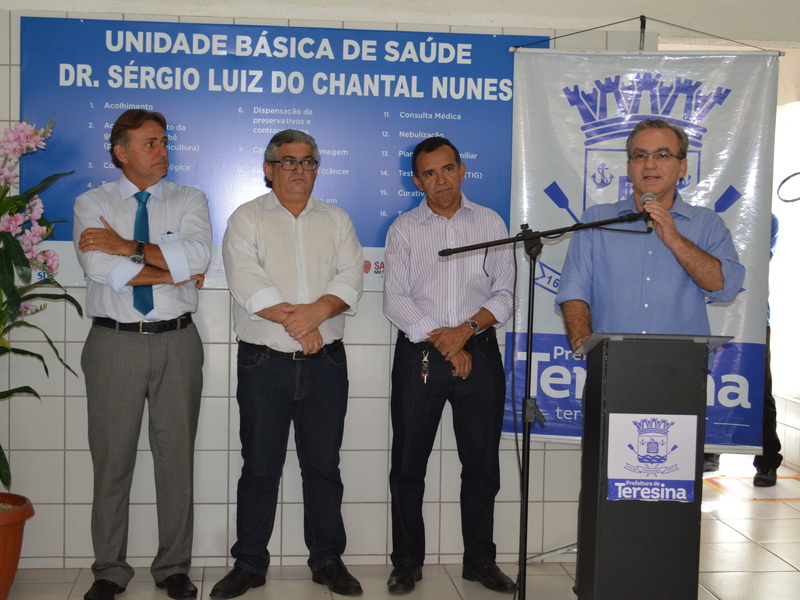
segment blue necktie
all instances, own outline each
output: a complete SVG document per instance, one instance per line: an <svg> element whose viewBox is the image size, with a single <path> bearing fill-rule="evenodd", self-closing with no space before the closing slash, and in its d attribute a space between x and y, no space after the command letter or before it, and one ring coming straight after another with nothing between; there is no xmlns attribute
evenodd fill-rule
<svg viewBox="0 0 800 600"><path fill-rule="evenodd" d="M139 203L135 217L134 232L134 240L147 243L149 242L149 232L148 213L146 204L151 195L148 191L140 191L133 195ZM144 315L148 314L154 308L152 285L141 285L133 287L133 307Z"/></svg>

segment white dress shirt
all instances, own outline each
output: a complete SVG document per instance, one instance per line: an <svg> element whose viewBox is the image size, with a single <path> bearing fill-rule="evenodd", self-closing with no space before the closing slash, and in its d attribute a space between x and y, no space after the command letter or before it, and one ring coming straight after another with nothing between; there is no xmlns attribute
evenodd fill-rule
<svg viewBox="0 0 800 600"><path fill-rule="evenodd" d="M454 327L460 325L484 308L493 314L499 327L510 318L513 307L513 258L510 245L470 251L445 257L437 255L440 250L491 241L508 237L506 226L496 212L471 202L462 193L460 209L449 219L434 213L425 200L417 207L399 216L388 230L385 257L384 315L414 343L426 340L429 332L440 327Z"/></svg>
<svg viewBox="0 0 800 600"><path fill-rule="evenodd" d="M112 255L98 251L83 252L77 247L81 233L88 228L102 228L101 215L123 239L132 240L138 201L132 196L140 190L123 175L119 179L80 195L75 201L73 239L79 262L85 273L87 284L86 312L89 317L108 317L121 322L137 322L145 320L170 320L188 312L195 312L198 304L198 291L193 280L179 286L168 284L153 285L154 308L145 316L133 307L133 287L126 284L145 267L135 263L126 256ZM203 192L191 187L162 180L147 189L151 196L147 202L150 242L159 246L174 282L187 281L192 274L205 273L209 265L212 234L207 198Z"/></svg>
<svg viewBox="0 0 800 600"><path fill-rule="evenodd" d="M345 314L354 315L363 289L363 253L350 217L339 207L330 205L312 196L303 212L296 218L281 205L274 193L270 192L238 207L229 219L223 241L223 258L229 289L235 301L233 309L234 329L240 340L285 352L301 351L301 344L290 337L281 324L259 317L255 313L280 303L309 304L328 294L338 297L349 306L347 311L325 321L318 327L324 343L328 344L343 337Z"/></svg>

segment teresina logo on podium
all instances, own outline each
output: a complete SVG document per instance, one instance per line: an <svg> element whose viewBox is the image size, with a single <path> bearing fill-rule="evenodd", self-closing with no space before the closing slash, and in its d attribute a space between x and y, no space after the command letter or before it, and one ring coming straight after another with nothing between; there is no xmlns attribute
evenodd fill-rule
<svg viewBox="0 0 800 600"><path fill-rule="evenodd" d="M696 415L667 415L611 413L609 417L608 444L608 500L676 501L693 502L695 484L697 419Z"/></svg>
<svg viewBox="0 0 800 600"><path fill-rule="evenodd" d="M631 422L638 429L638 441L636 449L629 443L628 447L637 454L639 465L626 464L625 469L637 473L658 475L667 473L677 470L677 465L668 466L665 464L670 454L677 449L677 444L670 449L668 437L669 430L675 423L666 419L652 418Z"/></svg>

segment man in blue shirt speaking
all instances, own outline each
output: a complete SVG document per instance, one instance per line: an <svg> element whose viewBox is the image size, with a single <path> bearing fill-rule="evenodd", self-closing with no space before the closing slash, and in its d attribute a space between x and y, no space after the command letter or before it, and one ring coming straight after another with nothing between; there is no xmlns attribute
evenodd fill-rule
<svg viewBox="0 0 800 600"><path fill-rule="evenodd" d="M720 216L710 209L687 204L676 190L676 184L687 172L688 137L681 128L661 120L644 120L634 128L627 140L627 174L633 186L633 196L612 204L595 205L584 212L581 222L602 220L644 210L648 213L655 235L645 233L645 223L640 221L578 231L574 235L569 247L556 300L563 314L570 343L574 351L593 333L689 334L708 335L710 331L705 302L730 302L736 297L744 281L745 267L741 265L729 231Z"/></svg>

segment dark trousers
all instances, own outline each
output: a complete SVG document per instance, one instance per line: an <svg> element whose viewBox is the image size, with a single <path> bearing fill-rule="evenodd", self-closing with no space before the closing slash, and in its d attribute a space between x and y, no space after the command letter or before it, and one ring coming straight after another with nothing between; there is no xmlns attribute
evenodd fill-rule
<svg viewBox="0 0 800 600"><path fill-rule="evenodd" d="M323 357L299 360L271 355L268 348L240 342L238 349L238 381L237 396L240 412L240 436L244 462L237 492L237 540L231 551L236 566L259 575L266 571L270 558L267 548L273 529L280 481L286 454L290 424L294 424L296 445L303 483L305 542L310 552L308 563L313 570L318 570L329 560L340 556L345 551L346 537L341 511L343 488L339 468L339 455L347 406L348 384L346 354L343 346Z"/></svg>
<svg viewBox="0 0 800 600"><path fill-rule="evenodd" d="M425 536L422 509L427 464L437 432L445 402L450 401L453 412L454 429L462 468L460 501L465 565L476 566L495 562L496 548L493 542L493 518L495 497L500 487L498 452L504 407L505 385L503 367L494 329L477 336L484 341L476 343L469 351L472 357L472 371L466 380L452 376L452 365L428 342L413 344L401 333L396 344L392 376L391 413L393 432L390 479L392 502L392 530L393 550L391 558L393 564L423 565L425 556ZM420 376L423 354L429 352L430 374L426 384Z"/></svg>
<svg viewBox="0 0 800 600"><path fill-rule="evenodd" d="M772 390L770 340L770 327L767 325L765 379L762 436L762 454L754 457L753 465L758 469L776 469L781 465L783 457L780 453L781 444L777 434L776 405Z"/></svg>

